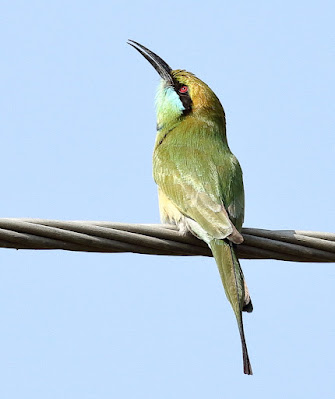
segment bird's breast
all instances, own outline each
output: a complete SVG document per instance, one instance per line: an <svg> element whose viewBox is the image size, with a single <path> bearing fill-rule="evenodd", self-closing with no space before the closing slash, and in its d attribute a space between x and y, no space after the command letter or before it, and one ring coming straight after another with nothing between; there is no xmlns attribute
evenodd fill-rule
<svg viewBox="0 0 335 399"><path fill-rule="evenodd" d="M159 187L158 190L159 207L161 220L163 223L176 224L178 227L181 222L184 217L182 213L181 213L175 205L165 194Z"/></svg>

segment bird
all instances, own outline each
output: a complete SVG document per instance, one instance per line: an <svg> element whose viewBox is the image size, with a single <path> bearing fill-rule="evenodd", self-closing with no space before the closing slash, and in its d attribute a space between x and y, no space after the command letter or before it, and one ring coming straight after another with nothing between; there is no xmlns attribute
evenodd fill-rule
<svg viewBox="0 0 335 399"><path fill-rule="evenodd" d="M128 44L135 48L155 69L161 77L156 96L157 132L153 155L153 176L158 187L159 209L162 222L176 225L182 234L190 233L207 243L216 261L226 295L233 309L238 326L242 349L244 374L252 375L252 371L244 331L242 311L252 312L253 306L240 264L236 252L236 245L243 242L241 231L244 218L244 192L242 172L240 164L229 148L226 135L226 119L224 110L219 99L209 87L192 73L181 69L174 70L159 56L144 46L133 40L128 40Z"/></svg>

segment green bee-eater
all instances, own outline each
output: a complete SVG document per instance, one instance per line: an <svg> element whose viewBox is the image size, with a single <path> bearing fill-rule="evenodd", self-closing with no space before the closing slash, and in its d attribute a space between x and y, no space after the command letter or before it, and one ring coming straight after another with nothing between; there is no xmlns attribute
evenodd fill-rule
<svg viewBox="0 0 335 399"><path fill-rule="evenodd" d="M147 59L160 75L161 79L156 98L157 124L157 134L153 157L153 175L158 187L160 214L163 222L176 224L183 233L188 231L208 244L216 261L227 297L235 313L241 338L245 374L252 374L243 328L242 311L252 312L252 304L239 262L234 250L234 246L243 242L243 238L240 233L244 217L244 192L241 166L230 150L227 142L225 114L220 101L207 85L191 73L184 70L172 70L169 65L153 52L134 41L129 41L131 45Z"/></svg>

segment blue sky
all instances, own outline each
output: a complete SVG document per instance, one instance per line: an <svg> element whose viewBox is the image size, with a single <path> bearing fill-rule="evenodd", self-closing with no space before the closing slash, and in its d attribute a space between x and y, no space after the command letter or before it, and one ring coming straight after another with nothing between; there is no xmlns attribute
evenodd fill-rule
<svg viewBox="0 0 335 399"><path fill-rule="evenodd" d="M334 231L334 89L334 6L332 1L252 1L161 2L149 1L134 3L110 1L85 2L73 1L2 1L0 32L1 49L0 88L2 153L0 159L2 174L1 217L30 217L69 220L104 220L134 223L159 223L155 183L152 179L151 159L155 133L154 95L159 78L152 67L125 42L128 38L136 40L156 52L173 67L190 70L207 83L220 98L226 112L229 144L243 167L246 193L246 226L274 229L293 229ZM87 254L56 251L19 251L2 249L0 257L0 397L5 398L192 398L333 397L335 393L334 380L334 265L292 263L275 261L241 261L255 306L254 312L245 316L245 328L254 377L243 376L238 332L234 317L226 298L213 259L193 257L163 257L128 254Z"/></svg>

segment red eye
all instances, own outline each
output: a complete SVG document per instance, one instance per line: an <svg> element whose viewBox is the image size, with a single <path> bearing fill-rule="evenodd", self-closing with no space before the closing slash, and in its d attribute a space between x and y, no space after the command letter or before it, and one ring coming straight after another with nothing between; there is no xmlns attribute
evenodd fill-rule
<svg viewBox="0 0 335 399"><path fill-rule="evenodd" d="M183 94L188 92L188 86L184 85L185 86L181 86L179 90L180 91L178 92Z"/></svg>

